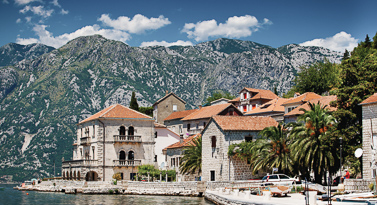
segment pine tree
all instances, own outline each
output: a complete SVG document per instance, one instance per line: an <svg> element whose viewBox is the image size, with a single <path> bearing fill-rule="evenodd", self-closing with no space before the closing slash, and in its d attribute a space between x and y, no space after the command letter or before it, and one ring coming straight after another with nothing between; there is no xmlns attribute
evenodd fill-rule
<svg viewBox="0 0 377 205"><path fill-rule="evenodd" d="M376 34L373 38L373 46L371 46L375 49L377 49L377 31Z"/></svg>
<svg viewBox="0 0 377 205"><path fill-rule="evenodd" d="M364 43L364 47L369 48L371 47L371 42L369 37L367 33Z"/></svg>
<svg viewBox="0 0 377 205"><path fill-rule="evenodd" d="M350 55L347 49L345 49L345 51L343 55L342 61L345 60L349 59Z"/></svg>
<svg viewBox="0 0 377 205"><path fill-rule="evenodd" d="M134 110L138 111L139 110L139 106L137 102L137 100L135 96L135 92L132 92L131 101L130 100L130 105L129 107Z"/></svg>

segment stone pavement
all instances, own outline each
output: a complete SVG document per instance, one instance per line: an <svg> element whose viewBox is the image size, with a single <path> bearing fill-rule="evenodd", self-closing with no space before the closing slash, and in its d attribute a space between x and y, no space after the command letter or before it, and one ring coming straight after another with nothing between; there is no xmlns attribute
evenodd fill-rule
<svg viewBox="0 0 377 205"><path fill-rule="evenodd" d="M209 200L213 201L214 200L219 204L227 204L238 205L242 204L269 205L305 205L305 196L301 194L296 193L288 194L287 196L277 197L268 197L252 195L246 196L243 192L238 193L238 197L236 193L229 194L225 194L225 192L212 191L206 190L205 197ZM331 204L336 205L363 205L368 203L358 203L342 202L338 202L332 201ZM325 205L329 202L325 201L316 200L315 202L310 201L310 205Z"/></svg>

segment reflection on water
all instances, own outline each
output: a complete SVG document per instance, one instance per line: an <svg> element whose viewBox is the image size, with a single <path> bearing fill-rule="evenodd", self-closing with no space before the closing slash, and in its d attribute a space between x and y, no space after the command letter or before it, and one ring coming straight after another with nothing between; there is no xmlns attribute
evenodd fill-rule
<svg viewBox="0 0 377 205"><path fill-rule="evenodd" d="M78 194L76 195L60 193L43 192L27 191L23 191L13 190L14 185L4 185L0 184L0 187L5 187L4 191L0 191L0 205L25 204L72 204L83 205L87 204L89 205L96 204L100 205L101 204L107 205L118 204L141 204L145 205L154 204L197 204L201 205L208 204L213 204L207 201L202 197L192 197L170 196L161 196L139 195L90 195Z"/></svg>

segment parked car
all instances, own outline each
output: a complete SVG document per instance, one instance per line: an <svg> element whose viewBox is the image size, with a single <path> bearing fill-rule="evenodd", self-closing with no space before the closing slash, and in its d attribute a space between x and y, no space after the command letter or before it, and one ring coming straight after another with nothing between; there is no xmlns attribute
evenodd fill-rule
<svg viewBox="0 0 377 205"><path fill-rule="evenodd" d="M294 178L292 178L284 174L273 174L271 175L267 175L262 178L262 186L275 185L284 185L288 186L294 184L294 182L297 180Z"/></svg>

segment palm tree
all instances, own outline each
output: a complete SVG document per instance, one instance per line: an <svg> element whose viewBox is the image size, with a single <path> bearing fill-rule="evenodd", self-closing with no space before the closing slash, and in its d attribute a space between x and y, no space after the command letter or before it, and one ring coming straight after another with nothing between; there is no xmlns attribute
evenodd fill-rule
<svg viewBox="0 0 377 205"><path fill-rule="evenodd" d="M202 141L201 137L198 137L193 139L193 145L190 146L184 149L183 157L181 158L180 167L180 172L183 174L191 174L198 173L200 176L201 171L202 153Z"/></svg>
<svg viewBox="0 0 377 205"><path fill-rule="evenodd" d="M331 116L326 106L321 107L318 101L318 104L309 103L310 110L300 109L300 111L304 111L304 114L298 117L297 122L299 123L292 124L291 136L292 142L290 147L294 156L294 160L299 162L301 166L306 167L310 170L314 170L315 180L316 183L321 183L321 176L326 177L326 170L334 171L335 161L337 158L336 146L332 146L336 140L334 135L329 135L329 130L335 123L335 118Z"/></svg>
<svg viewBox="0 0 377 205"><path fill-rule="evenodd" d="M267 169L278 168L278 170L284 173L291 173L293 170L293 162L291 156L289 147L290 141L284 124L280 124L276 127L274 126L266 128L260 132L261 138L256 141L252 149L251 154L252 169L254 174L258 170L262 169L266 170Z"/></svg>

